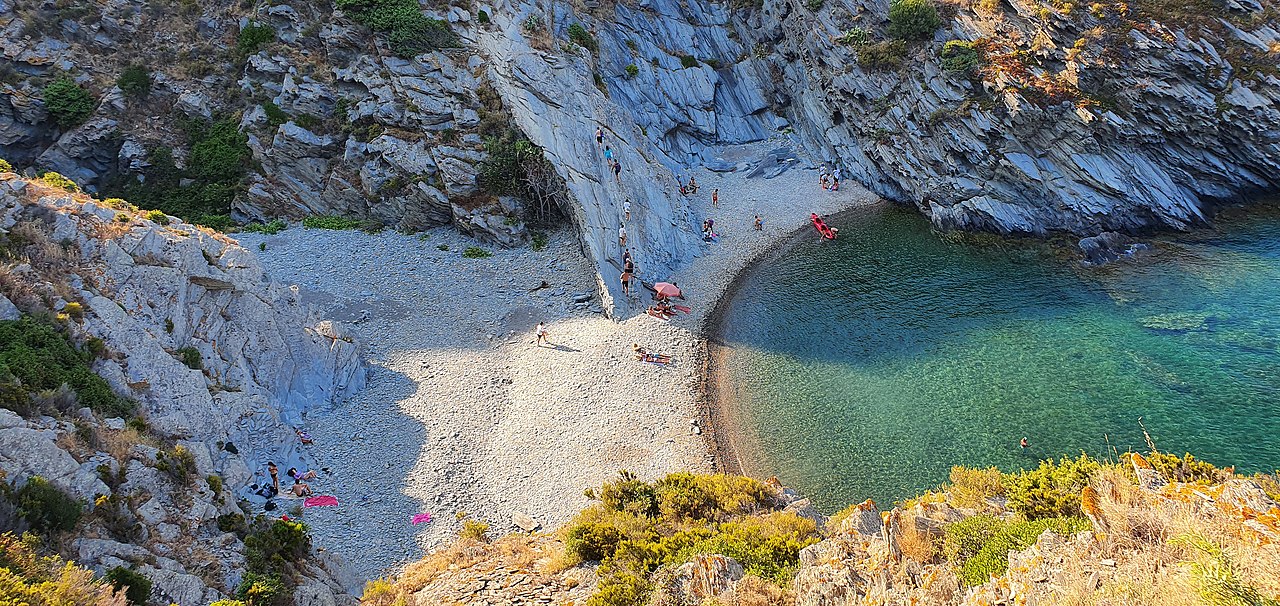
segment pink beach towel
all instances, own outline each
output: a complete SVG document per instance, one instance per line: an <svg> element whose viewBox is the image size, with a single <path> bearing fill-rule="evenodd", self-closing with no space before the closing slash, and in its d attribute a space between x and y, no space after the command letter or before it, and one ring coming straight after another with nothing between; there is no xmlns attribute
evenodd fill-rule
<svg viewBox="0 0 1280 606"><path fill-rule="evenodd" d="M316 496L305 499L303 505L307 507L334 506L338 505L337 497L324 495L325 496Z"/></svg>
<svg viewBox="0 0 1280 606"><path fill-rule="evenodd" d="M429 523L431 520L431 514L427 513L423 513L421 514L417 514L412 517L411 524L416 525L422 523Z"/></svg>

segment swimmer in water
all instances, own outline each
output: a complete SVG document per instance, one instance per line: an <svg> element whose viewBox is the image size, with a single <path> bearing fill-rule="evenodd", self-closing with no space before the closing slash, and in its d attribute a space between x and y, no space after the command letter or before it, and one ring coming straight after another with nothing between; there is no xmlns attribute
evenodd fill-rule
<svg viewBox="0 0 1280 606"><path fill-rule="evenodd" d="M1020 441L1020 447L1024 450L1028 448L1029 446L1028 439L1024 436Z"/></svg>

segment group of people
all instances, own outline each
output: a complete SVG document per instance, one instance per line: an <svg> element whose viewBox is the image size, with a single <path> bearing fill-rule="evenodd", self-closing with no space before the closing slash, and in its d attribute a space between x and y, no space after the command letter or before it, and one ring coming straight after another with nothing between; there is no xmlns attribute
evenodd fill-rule
<svg viewBox="0 0 1280 606"><path fill-rule="evenodd" d="M317 479L317 473L313 470L300 470L295 467L290 467L286 472L287 479L292 480L292 484L286 487L283 491L294 497L308 497L314 495L313 488L305 481ZM269 500L281 494L281 481L278 468L274 461L268 461L267 470L271 483L256 487L256 494Z"/></svg>
<svg viewBox="0 0 1280 606"><path fill-rule="evenodd" d="M833 191L838 191L841 177L841 170L838 165L830 172L828 172L825 164L820 171L820 184L824 190Z"/></svg>
<svg viewBox="0 0 1280 606"><path fill-rule="evenodd" d="M687 184L686 184L678 179L680 193L687 196L696 194L699 187L694 176L691 175ZM718 192L717 188L716 192Z"/></svg>
<svg viewBox="0 0 1280 606"><path fill-rule="evenodd" d="M613 151L610 146L604 144L604 133L602 127L598 126L596 130L595 135L598 146L603 146L606 163L614 175L616 180L620 183L620 177L621 167L620 162L616 159Z"/></svg>

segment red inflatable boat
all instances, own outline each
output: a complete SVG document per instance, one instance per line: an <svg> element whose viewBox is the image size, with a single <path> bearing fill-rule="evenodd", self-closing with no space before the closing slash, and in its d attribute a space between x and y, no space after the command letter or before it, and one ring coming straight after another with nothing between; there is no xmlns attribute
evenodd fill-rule
<svg viewBox="0 0 1280 606"><path fill-rule="evenodd" d="M811 220L815 228L824 239L833 240L836 238L836 230L826 225L822 218L815 213L811 213Z"/></svg>

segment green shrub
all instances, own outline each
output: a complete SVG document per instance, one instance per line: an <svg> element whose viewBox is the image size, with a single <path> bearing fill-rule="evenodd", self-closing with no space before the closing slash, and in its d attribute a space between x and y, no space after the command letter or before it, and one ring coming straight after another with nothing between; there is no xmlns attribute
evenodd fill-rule
<svg viewBox="0 0 1280 606"><path fill-rule="evenodd" d="M153 208L195 223L222 230L230 228L231 202L243 186L242 182L250 166L250 155L246 136L239 132L236 121L229 117L209 123L192 119L183 123L189 143L189 159L186 170L175 167L173 151L164 147L153 148L149 155L150 167L143 171L141 180L135 175L123 175L103 188L144 208Z"/></svg>
<svg viewBox="0 0 1280 606"><path fill-rule="evenodd" d="M140 65L131 65L123 70L117 79L116 84L124 95L130 97L143 97L149 94L151 86L151 78L147 69Z"/></svg>
<svg viewBox="0 0 1280 606"><path fill-rule="evenodd" d="M1005 484L1005 476L995 466L984 469L967 468L960 466L952 466L950 473L950 485L945 488L952 504L958 507L976 509L986 506L987 500L1004 495L1006 491Z"/></svg>
<svg viewBox="0 0 1280 606"><path fill-rule="evenodd" d="M940 55L943 69L950 72L970 74L981 65L983 60L982 53L974 47L972 42L960 40L952 40L945 43Z"/></svg>
<svg viewBox="0 0 1280 606"><path fill-rule="evenodd" d="M289 120L288 115L276 104L272 102L264 102L262 106L268 122L268 127L272 132L280 126Z"/></svg>
<svg viewBox="0 0 1280 606"><path fill-rule="evenodd" d="M176 445L169 451L159 450L156 455L156 469L169 475L172 480L181 485L186 485L197 471L196 461L193 452L181 445Z"/></svg>
<svg viewBox="0 0 1280 606"><path fill-rule="evenodd" d="M1052 460L1043 460L1036 470L1022 472L1008 480L1007 490L1009 507L1030 520L1045 518L1081 516L1080 494L1092 474L1101 466L1082 453L1078 459L1062 458L1057 464Z"/></svg>
<svg viewBox="0 0 1280 606"><path fill-rule="evenodd" d="M0 172L15 172L13 167L7 160L0 159Z"/></svg>
<svg viewBox="0 0 1280 606"><path fill-rule="evenodd" d="M280 575L296 567L306 556L310 549L310 541L306 525L300 522L284 520L265 521L260 519L253 530L244 538L246 563L249 571L263 575Z"/></svg>
<svg viewBox="0 0 1280 606"><path fill-rule="evenodd" d="M363 224L362 220L345 218L336 216L310 216L304 218L302 221L304 228L320 229L341 230L355 229L360 228Z"/></svg>
<svg viewBox="0 0 1280 606"><path fill-rule="evenodd" d="M594 37L579 23L572 23L568 29L568 37L574 43L585 48L594 54L598 49L598 44Z"/></svg>
<svg viewBox="0 0 1280 606"><path fill-rule="evenodd" d="M632 79L638 76L639 72L638 66L634 64L628 64L624 69L627 78Z"/></svg>
<svg viewBox="0 0 1280 606"><path fill-rule="evenodd" d="M536 14L530 14L524 21L521 28L527 33L531 33L541 31L544 27L544 23L542 17Z"/></svg>
<svg viewBox="0 0 1280 606"><path fill-rule="evenodd" d="M462 256L465 258L487 258L492 256L491 252L482 248L473 246L469 246L463 251Z"/></svg>
<svg viewBox="0 0 1280 606"><path fill-rule="evenodd" d="M1189 453L1185 453L1182 457L1166 453L1152 452L1146 457L1155 470L1171 481L1187 483L1206 484L1217 483L1229 478L1230 474L1225 470L1220 469L1210 463L1197 459Z"/></svg>
<svg viewBox="0 0 1280 606"><path fill-rule="evenodd" d="M871 39L871 34L865 27L853 27L836 39L837 43L848 46L863 46L870 43Z"/></svg>
<svg viewBox="0 0 1280 606"><path fill-rule="evenodd" d="M274 41L276 37L275 31L271 26L254 22L250 22L238 33L236 50L243 56L251 55L257 52L264 46Z"/></svg>
<svg viewBox="0 0 1280 606"><path fill-rule="evenodd" d="M158 210L152 210L145 213L144 217L148 220L161 225L168 225L170 221L168 215L162 211Z"/></svg>
<svg viewBox="0 0 1280 606"><path fill-rule="evenodd" d="M467 519L469 520L464 520L462 528L460 531L459 536L464 539L470 539L480 541L488 541L487 533L489 529L489 525L485 522Z"/></svg>
<svg viewBox="0 0 1280 606"><path fill-rule="evenodd" d="M199 350L195 347L187 346L188 347L179 348L176 352L180 360L189 368L197 370L202 369L202 356Z"/></svg>
<svg viewBox="0 0 1280 606"><path fill-rule="evenodd" d="M216 520L218 529L222 532L231 533L238 533L247 530L246 521L243 515L239 513L230 513L219 515Z"/></svg>
<svg viewBox="0 0 1280 606"><path fill-rule="evenodd" d="M698 66L698 62L696 58L691 55L682 55L680 58L681 64L683 68L693 68Z"/></svg>
<svg viewBox="0 0 1280 606"><path fill-rule="evenodd" d="M821 10L825 3L825 0L807 0L806 4L810 11L816 11L814 12Z"/></svg>
<svg viewBox="0 0 1280 606"><path fill-rule="evenodd" d="M436 246L438 250L447 252L449 250L449 246L446 244L440 244Z"/></svg>
<svg viewBox="0 0 1280 606"><path fill-rule="evenodd" d="M943 550L946 555L957 567L959 576L963 583L970 586L984 583L992 577L1002 575L1007 570L1009 552L1028 548L1046 531L1053 531L1064 536L1090 529L1088 520L1077 517L1049 518L1031 521L1003 521L991 515L979 515L962 520L946 527Z"/></svg>
<svg viewBox="0 0 1280 606"><path fill-rule="evenodd" d="M65 383L75 391L80 403L108 417L128 417L134 408L134 403L115 395L107 382L90 369L92 354L78 349L61 333L49 324L27 316L15 321L0 321L0 382L18 384L29 393L57 389Z"/></svg>
<svg viewBox="0 0 1280 606"><path fill-rule="evenodd" d="M76 192L80 191L78 185L72 180L57 172L49 171L41 175L40 179L47 185L72 192Z"/></svg>
<svg viewBox="0 0 1280 606"><path fill-rule="evenodd" d="M18 513L36 531L47 534L56 531L71 531L82 516L83 503L69 496L40 476L32 476L23 486L14 492L14 500L18 508Z"/></svg>
<svg viewBox="0 0 1280 606"><path fill-rule="evenodd" d="M479 10L476 15L477 21L480 25L487 25L491 22L489 14L483 10Z"/></svg>
<svg viewBox="0 0 1280 606"><path fill-rule="evenodd" d="M649 575L662 566L678 566L698 554L719 553L737 558L751 574L786 584L798 566L800 549L819 540L815 523L793 514L774 511L779 504L775 490L754 479L735 476L674 473L651 483L642 481L624 470L617 479L585 494L597 503L579 513L563 530L568 561L600 561L599 584L588 605L644 604L654 584Z"/></svg>
<svg viewBox="0 0 1280 606"><path fill-rule="evenodd" d="M422 14L418 0L335 0L335 6L348 14L354 19L384 36L393 52L402 57L408 58L431 50L461 46L458 38L450 29L447 22L428 18Z"/></svg>
<svg viewBox="0 0 1280 606"><path fill-rule="evenodd" d="M117 590L123 590L129 603L135 606L146 606L151 593L152 583L147 577L133 570L119 566L109 569L104 578Z"/></svg>
<svg viewBox="0 0 1280 606"><path fill-rule="evenodd" d="M236 589L235 597L246 606L273 606L283 602L288 596L284 584L279 576L258 574L251 572L246 572L243 577L241 583Z"/></svg>
<svg viewBox="0 0 1280 606"><path fill-rule="evenodd" d="M89 92L64 74L60 76L43 88L42 97L46 111L58 127L65 129L76 126L87 120L94 110L95 101Z"/></svg>
<svg viewBox="0 0 1280 606"><path fill-rule="evenodd" d="M252 233L260 233L270 235L275 235L287 228L287 223L281 219L276 219L264 224L256 222L247 224L241 228L244 231Z"/></svg>
<svg viewBox="0 0 1280 606"><path fill-rule="evenodd" d="M7 533L0 536L0 574L3 578L3 588L0 592L0 599L6 605L20 605L43 606L115 604L110 586L96 578L92 571L82 568L55 556L43 557L38 554L39 539L33 535L26 535L21 540Z"/></svg>
<svg viewBox="0 0 1280 606"><path fill-rule="evenodd" d="M895 39L865 45L858 47L857 54L859 65L866 68L882 70L897 68L901 65L906 56L906 46L904 41Z"/></svg>
<svg viewBox="0 0 1280 606"><path fill-rule="evenodd" d="M191 174L196 179L214 183L225 183L238 181L246 171L250 155L247 145L247 137L239 132L237 124L229 119L214 122L203 128L196 127L190 151L189 165L194 167Z"/></svg>
<svg viewBox="0 0 1280 606"><path fill-rule="evenodd" d="M233 222L230 215L224 214L206 214L195 217L191 222L194 224L221 232L227 232L232 228Z"/></svg>
<svg viewBox="0 0 1280 606"><path fill-rule="evenodd" d="M206 482L210 489L214 494L216 496L221 494L223 487L223 481L221 477L215 474L211 474L206 477Z"/></svg>
<svg viewBox="0 0 1280 606"><path fill-rule="evenodd" d="M894 37L905 40L925 39L931 36L942 24L936 8L931 0L892 0L889 13L889 33Z"/></svg>
<svg viewBox="0 0 1280 606"><path fill-rule="evenodd" d="M535 252L540 252L546 248L549 240L547 235L542 232L533 232L531 236L531 249Z"/></svg>

